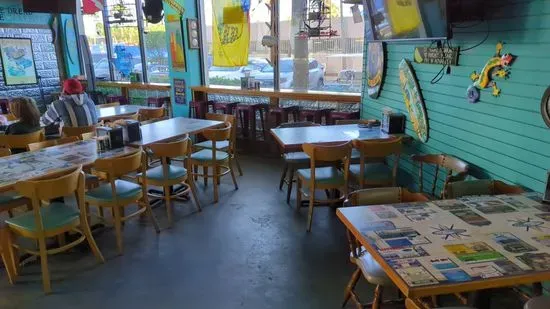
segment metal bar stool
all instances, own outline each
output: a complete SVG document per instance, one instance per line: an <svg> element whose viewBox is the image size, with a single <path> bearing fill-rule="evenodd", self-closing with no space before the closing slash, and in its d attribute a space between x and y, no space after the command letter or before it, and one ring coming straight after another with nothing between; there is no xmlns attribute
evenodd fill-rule
<svg viewBox="0 0 550 309"><path fill-rule="evenodd" d="M289 121L289 115L292 114L294 123L295 122L297 122L299 118L299 113L300 109L299 106L288 106L284 107L276 107L269 110L269 114L270 116L274 116L275 120L275 126L277 127L283 123L288 123Z"/></svg>
<svg viewBox="0 0 550 309"><path fill-rule="evenodd" d="M214 101L212 106L213 108L213 112L217 114L217 111L222 111L223 114L226 114L233 115L236 108L239 103L240 102L220 102Z"/></svg>
<svg viewBox="0 0 550 309"><path fill-rule="evenodd" d="M336 111L333 110L328 113L327 124L334 125L337 120L346 120L359 119L360 115L359 111L350 112Z"/></svg>
<svg viewBox="0 0 550 309"><path fill-rule="evenodd" d="M121 95L107 95L106 98L106 102L109 103L119 102L122 105L128 104L128 101L126 97Z"/></svg>
<svg viewBox="0 0 550 309"><path fill-rule="evenodd" d="M170 102L170 97L148 97L147 100L147 105L150 107L162 107L165 103L167 106Z"/></svg>
<svg viewBox="0 0 550 309"><path fill-rule="evenodd" d="M239 118L241 126L243 136L248 138L250 134L249 129L251 132L252 138L256 140L256 112L259 112L260 116L260 120L262 128L262 133L264 141L266 140L266 125L265 121L264 112L267 114L269 110L269 105L265 103L256 103L252 104L240 103L236 106L237 116Z"/></svg>
<svg viewBox="0 0 550 309"><path fill-rule="evenodd" d="M324 116L326 120L328 120L328 116L332 109L328 109L324 108L322 109L304 109L300 110L299 115L300 121L312 121L316 123L322 124L322 119Z"/></svg>
<svg viewBox="0 0 550 309"><path fill-rule="evenodd" d="M190 117L193 118L201 119L205 119L206 115L208 112L210 106L213 106L214 102L215 101L191 101L190 104Z"/></svg>

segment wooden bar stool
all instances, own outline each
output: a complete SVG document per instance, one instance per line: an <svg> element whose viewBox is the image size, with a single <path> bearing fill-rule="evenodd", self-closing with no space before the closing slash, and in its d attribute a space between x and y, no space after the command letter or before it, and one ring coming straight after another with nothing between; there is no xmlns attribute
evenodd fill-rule
<svg viewBox="0 0 550 309"><path fill-rule="evenodd" d="M150 107L161 107L164 105L168 106L170 104L171 98L169 97L148 97L147 100L147 105Z"/></svg>
<svg viewBox="0 0 550 309"><path fill-rule="evenodd" d="M257 103L251 104L239 103L236 109L237 113L237 117L239 118L243 136L248 138L251 134L253 140L257 139L256 138L256 113L259 112L261 125L262 135L265 141L266 139L266 124L264 116L264 111L267 116L269 109L269 105L265 103Z"/></svg>
<svg viewBox="0 0 550 309"><path fill-rule="evenodd" d="M201 119L205 119L205 115L209 112L210 106L213 106L214 102L215 101L191 101L190 104L190 117L193 118Z"/></svg>
<svg viewBox="0 0 550 309"><path fill-rule="evenodd" d="M213 104L213 112L216 113L221 110L223 114L226 114L233 115L237 106L240 102L219 102L215 101Z"/></svg>
<svg viewBox="0 0 550 309"><path fill-rule="evenodd" d="M148 169L146 174L137 174L140 181L146 181L147 185L162 187L165 195L159 195L152 193L147 193L153 197L165 200L168 221L171 228L173 220L173 213L171 200L187 194L191 191L197 210L201 212L200 204L197 197L195 185L193 181L193 177L189 177L191 169L188 159L185 167L173 165L168 162L170 158L189 156L191 152L191 142L189 137L179 141L168 143L158 143L149 145L149 148L155 156L161 159L161 165ZM181 183L187 188L173 193L170 189L175 185L180 185Z"/></svg>
<svg viewBox="0 0 550 309"><path fill-rule="evenodd" d="M359 111L352 112L348 112L336 111L333 110L328 113L327 122L327 124L333 125L339 120L350 120L359 119L360 115Z"/></svg>
<svg viewBox="0 0 550 309"><path fill-rule="evenodd" d="M363 308L367 307L380 308L382 301L384 288L393 286L393 282L387 275L382 268L366 250L366 249L359 244L349 231L347 231L351 251L350 256L350 261L357 266L350 280L345 289L342 307L345 307L351 297L357 308ZM363 189L350 193L344 205L348 206L392 204L399 203L428 201L428 198L419 193L410 193L406 188L392 187L385 188ZM376 286L372 303L365 305L361 304L360 300L354 289L361 276L361 275L371 284Z"/></svg>
<svg viewBox="0 0 550 309"><path fill-rule="evenodd" d="M322 202L332 204L341 202L347 197L348 187L348 177L351 151L352 147L351 142L341 143L342 144L329 145L303 144L303 150L310 158L310 168L297 170L298 179L297 180L297 211L299 211L301 206L301 199L303 195L309 199L309 206L307 227L307 231L310 232L312 223L313 211L316 202ZM330 197L325 200L319 200L315 198L315 189L326 190L341 190L342 194L337 197ZM332 164L331 166L317 167L321 161L324 164ZM304 186L307 187L307 191L301 188ZM339 169L343 165L343 170Z"/></svg>
<svg viewBox="0 0 550 309"><path fill-rule="evenodd" d="M275 118L275 125L276 127L280 125L282 124L280 123L288 123L289 121L289 115L292 115L293 121L296 122L299 120L299 113L300 109L299 106L287 106L285 107L278 107L272 108L269 110L269 114Z"/></svg>
<svg viewBox="0 0 550 309"><path fill-rule="evenodd" d="M94 205L100 207L112 209L114 223L117 242L118 254L123 255L122 222L146 212L152 222L157 233L160 232L159 226L150 206L147 195L147 158L141 149L137 149L128 155L113 158L97 159L94 164L94 170L105 174L109 181L85 193L85 200L88 205ZM121 179L124 176L133 172L141 173L141 185ZM138 203L138 210L128 215L124 215L123 209L135 203Z"/></svg>
<svg viewBox="0 0 550 309"><path fill-rule="evenodd" d="M104 259L94 239L89 226L87 210L84 201L84 191L85 181L81 165L53 176L48 176L30 181L23 181L16 183L15 187L18 193L32 200L32 211L6 220L11 234L33 239L38 242L39 251L28 249L14 245L13 247L26 253L40 257L43 286L45 293L51 293L51 287L47 256L65 251L72 248L86 240L90 246L92 252L99 262L103 263ZM70 230L78 233L82 236L72 242L53 249L46 249L46 239L64 234ZM48 207L43 207L41 201L50 200L70 195L75 195L78 207L76 209L61 202L52 202Z"/></svg>

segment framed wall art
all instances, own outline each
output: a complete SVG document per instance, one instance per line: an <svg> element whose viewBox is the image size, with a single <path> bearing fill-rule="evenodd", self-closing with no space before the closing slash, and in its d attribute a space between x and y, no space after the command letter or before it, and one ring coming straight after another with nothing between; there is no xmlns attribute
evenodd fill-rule
<svg viewBox="0 0 550 309"><path fill-rule="evenodd" d="M367 49L367 56L368 60L367 67L367 90L369 97L376 99L379 95L380 90L384 77L384 69L385 63L384 46L382 42L369 42Z"/></svg>
<svg viewBox="0 0 550 309"><path fill-rule="evenodd" d="M198 19L194 19L188 18L187 21L188 38L189 48L192 49L200 49L200 35L199 24Z"/></svg>
<svg viewBox="0 0 550 309"><path fill-rule="evenodd" d="M171 57L172 68L178 71L186 71L186 62L184 44L182 26L182 21L181 16L173 14L166 15L166 32L168 32L169 38L170 53Z"/></svg>
<svg viewBox="0 0 550 309"><path fill-rule="evenodd" d="M403 59L399 66L399 75L401 87L405 104L409 114L410 119L413 125L413 128L421 142L428 142L429 134L428 120L424 101L422 97L418 83L412 67L407 59Z"/></svg>
<svg viewBox="0 0 550 309"><path fill-rule="evenodd" d="M37 84L38 82L33 52L31 39L25 38L0 38L0 56L4 78L4 82L6 86L17 85Z"/></svg>
<svg viewBox="0 0 550 309"><path fill-rule="evenodd" d="M541 102L541 114L543 118L544 121L549 128L550 126L550 86L549 86L544 93Z"/></svg>

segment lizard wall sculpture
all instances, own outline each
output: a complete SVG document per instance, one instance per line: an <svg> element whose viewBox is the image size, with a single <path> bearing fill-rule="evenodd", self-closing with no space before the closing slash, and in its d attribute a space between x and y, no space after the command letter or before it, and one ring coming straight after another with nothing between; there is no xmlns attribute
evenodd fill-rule
<svg viewBox="0 0 550 309"><path fill-rule="evenodd" d="M470 74L470 78L474 83L468 88L467 93L468 99L470 103L475 103L479 101L480 93L480 89L484 89L490 87L492 88L492 95L496 97L500 96L501 91L498 87L494 79L499 78L504 79L508 79L510 74L510 66L515 58L512 54L508 53L501 55L501 52L503 48L503 43L499 42L496 46L496 54L487 61L480 73L474 72Z"/></svg>

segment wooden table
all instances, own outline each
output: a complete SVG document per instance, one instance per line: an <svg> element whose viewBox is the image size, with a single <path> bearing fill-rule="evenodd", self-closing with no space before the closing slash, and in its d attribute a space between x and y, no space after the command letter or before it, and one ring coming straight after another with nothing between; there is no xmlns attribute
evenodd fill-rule
<svg viewBox="0 0 550 309"><path fill-rule="evenodd" d="M223 123L219 121L214 121L190 118L177 117L141 126L142 140L130 143L130 146L146 146L154 143L161 142L183 137L188 134L195 134L207 129L221 126Z"/></svg>
<svg viewBox="0 0 550 309"><path fill-rule="evenodd" d="M150 109L154 107L134 105L120 105L122 106L108 107L104 108L96 107L98 118L99 121L106 120L114 119L118 117L132 115L138 113L140 109Z"/></svg>
<svg viewBox="0 0 550 309"><path fill-rule="evenodd" d="M355 124L350 125L342 125L320 126L309 127L287 128L275 128L271 129L271 133L280 146L282 150L295 149L305 143L324 143L343 142L350 141L354 139L368 140L381 139L387 139L391 137L388 134L381 132L379 128L374 128L370 129L366 128L361 128Z"/></svg>
<svg viewBox="0 0 550 309"><path fill-rule="evenodd" d="M46 148L37 151L27 152L0 158L0 192L12 190L13 186L16 182L59 172L68 169L77 165L90 166L99 158L114 157L126 154L136 150L134 148L126 147L115 149L100 153L97 152L97 144L95 140L88 140Z"/></svg>
<svg viewBox="0 0 550 309"><path fill-rule="evenodd" d="M458 293L492 288L507 287L550 280L550 205L540 203L541 197L538 193L528 193L521 195L511 195L472 197L456 200L444 200L431 202L342 208L338 209L337 215L351 233L382 267L386 273L406 297L421 304L420 298L434 295Z"/></svg>

